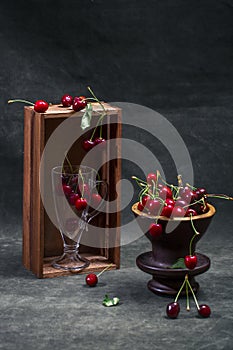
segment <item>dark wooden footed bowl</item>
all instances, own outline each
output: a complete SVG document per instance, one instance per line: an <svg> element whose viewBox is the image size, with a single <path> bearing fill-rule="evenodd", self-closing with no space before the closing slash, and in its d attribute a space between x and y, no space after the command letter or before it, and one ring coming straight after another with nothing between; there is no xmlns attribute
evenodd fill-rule
<svg viewBox="0 0 233 350"><path fill-rule="evenodd" d="M194 234L190 217L178 218L170 219L162 216L158 217L158 223L162 224L163 228L163 232L161 236L157 237L152 237L148 231L150 224L155 222L156 217L147 214L142 212L137 209L137 202L132 207L133 212L141 229L152 244L152 251L147 252L142 254L137 257L136 262L137 266L143 271L154 276L148 283L148 289L157 294L176 295L187 273L189 274L189 280L195 292L197 292L199 285L195 280L195 276L205 272L210 268L210 259L205 255L195 252L196 243L199 241L206 231L216 211L212 205L208 204L208 212L193 217L193 222L195 227L200 234L196 236L193 242L192 247L193 252L197 255L197 265L193 270L177 268L177 269L172 268L172 266L179 258L183 258L187 255L189 255L189 247L190 241Z"/></svg>

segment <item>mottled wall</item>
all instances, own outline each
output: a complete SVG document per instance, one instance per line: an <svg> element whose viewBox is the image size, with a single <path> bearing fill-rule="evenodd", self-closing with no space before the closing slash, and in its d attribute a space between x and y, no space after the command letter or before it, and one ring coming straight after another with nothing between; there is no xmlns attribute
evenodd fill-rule
<svg viewBox="0 0 233 350"><path fill-rule="evenodd" d="M233 146L232 142L233 126L232 119L233 99L232 95L233 61L233 0L227 0L149 0L145 1L135 0L73 0L69 1L53 0L9 1L1 0L0 9L0 95L1 117L0 140L1 147L0 178L1 191L0 200L2 208L1 215L6 221L13 217L20 221L22 193L23 121L23 109L21 105L7 106L8 98L22 97L33 101L41 97L51 102L58 102L64 92L75 94L85 94L87 85L91 85L98 96L108 101L127 101L147 106L157 110L167 117L178 130L186 143L193 160L196 182L207 186L212 191L233 192L231 175ZM145 134L139 137L142 142L156 152L161 151ZM165 155L160 155L165 172L170 172L170 159ZM123 162L123 172L127 178L131 175L127 165ZM134 138L134 130L126 129L123 134Z"/></svg>

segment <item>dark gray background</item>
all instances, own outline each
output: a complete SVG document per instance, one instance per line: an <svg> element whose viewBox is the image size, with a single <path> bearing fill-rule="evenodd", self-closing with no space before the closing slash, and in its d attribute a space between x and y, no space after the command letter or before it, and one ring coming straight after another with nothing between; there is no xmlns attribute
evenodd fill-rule
<svg viewBox="0 0 233 350"><path fill-rule="evenodd" d="M232 118L233 34L233 1L228 0L190 1L181 0L147 1L130 0L106 1L102 0L82 1L8 1L2 0L0 13L1 79L0 95L1 117L1 193L2 214L8 221L8 213L21 217L23 130L23 105L7 105L7 99L21 97L32 101L43 99L53 103L59 102L61 96L66 92L74 95L87 94L86 86L91 85L98 96L107 101L123 101L141 104L161 112L178 130L185 142L192 158L197 186L206 186L209 192L232 192L231 180L232 158ZM160 159L168 179L171 163L168 154L164 156L146 135L141 135L139 140L151 148ZM123 173L128 179L127 165L123 166ZM128 136L134 137L134 131L128 130Z"/></svg>
<svg viewBox="0 0 233 350"><path fill-rule="evenodd" d="M61 349L65 347L69 349L85 347L91 349L94 344L106 349L157 348L172 346L179 348L231 349L232 320L230 307L232 296L232 203L221 201L216 202L218 211L210 230L203 240L202 248L212 259L212 271L202 277L205 288L200 297L211 304L214 312L212 318L204 321L189 315L180 318L175 324L164 318L164 308L168 299L156 298L146 290L147 276L136 269L134 261L139 252L150 248L144 238L122 249L122 270L105 275L106 284L93 292L82 288L84 282L76 277L39 281L21 267L21 229L23 160L23 105L7 105L7 99L20 97L33 101L41 98L56 104L64 93L85 95L87 85L91 85L98 97L107 101L125 101L147 106L160 112L175 126L185 141L193 162L196 185L206 186L209 192L233 194L232 177L233 91L232 87L233 69L233 0L127 0L73 0L69 1L51 0L11 1L1 0L0 9L0 92L1 120L0 137L1 149L0 176L1 230L1 268L3 349L14 349L17 343L20 349L47 349L51 346ZM138 139L154 151L161 161L165 173L169 180L174 181L171 160L147 134L139 134ZM123 300L123 307L114 310L115 319L98 303L108 287L112 293L120 294ZM128 179L134 169L124 162L123 175ZM111 342L105 340L104 327L108 328L111 323ZM134 129L124 129L124 136L135 138ZM67 317L68 302L73 305Z"/></svg>

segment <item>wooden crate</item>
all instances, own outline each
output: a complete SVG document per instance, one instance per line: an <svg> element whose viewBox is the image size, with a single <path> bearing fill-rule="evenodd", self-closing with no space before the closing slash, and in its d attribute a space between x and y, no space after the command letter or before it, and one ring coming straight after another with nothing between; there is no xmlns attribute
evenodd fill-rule
<svg viewBox="0 0 233 350"><path fill-rule="evenodd" d="M75 112L70 108L65 108L58 105L49 106L48 110L45 114L35 113L33 107L24 107L24 184L23 207L23 263L26 268L31 271L39 278L55 277L56 276L74 274L72 272L55 269L51 266L51 261L57 256L61 255L63 250L62 241L59 231L50 220L43 206L40 195L39 178L40 160L47 141L54 131L68 117L78 118L80 123L84 111ZM105 228L105 248L97 248L81 245L80 249L81 255L87 257L91 262L90 266L80 273L86 273L92 271L100 271L112 262L112 269L119 268L120 264L120 196L116 192L116 183L120 180L121 170L120 143L116 142L114 146L117 150L117 156L114 160L108 161L111 150L108 146L101 154L103 165L101 169L101 178L107 180L109 187L108 201L116 200L115 213L101 213L95 219L95 224ZM77 139L70 149L68 154L72 164L80 164L86 152L83 150L82 145L83 140L90 137L99 117L98 110L101 107L97 104L93 104L93 115L91 126L84 135L78 135L81 129L77 129ZM107 124L103 126L103 136L107 139L121 138L121 110L104 103L107 113ZM114 228L114 238L116 243L115 247L107 247L106 240L108 240L108 230ZM90 166L95 168L94 164L87 164Z"/></svg>

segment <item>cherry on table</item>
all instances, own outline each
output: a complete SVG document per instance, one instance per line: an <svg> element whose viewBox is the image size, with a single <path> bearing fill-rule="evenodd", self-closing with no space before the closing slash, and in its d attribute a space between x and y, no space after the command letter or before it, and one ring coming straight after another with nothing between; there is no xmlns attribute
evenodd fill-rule
<svg viewBox="0 0 233 350"><path fill-rule="evenodd" d="M167 316L172 319L173 319L177 318L180 311L180 306L178 302L172 302L168 304L166 310Z"/></svg>
<svg viewBox="0 0 233 350"><path fill-rule="evenodd" d="M195 255L186 255L184 259L185 266L189 269L192 270L196 267L197 263L197 256Z"/></svg>
<svg viewBox="0 0 233 350"><path fill-rule="evenodd" d="M34 110L39 113L43 113L47 111L49 107L49 105L46 101L42 100L37 100L34 105Z"/></svg>
<svg viewBox="0 0 233 350"><path fill-rule="evenodd" d="M201 304L203 305L199 305L199 307L198 311L199 315L205 318L209 317L211 313L211 311L210 307L206 304Z"/></svg>
<svg viewBox="0 0 233 350"><path fill-rule="evenodd" d="M85 281L86 279L86 284L91 287L97 286L96 285L98 282L98 278L96 274L90 273L92 274L89 274L87 275Z"/></svg>
<svg viewBox="0 0 233 350"><path fill-rule="evenodd" d="M73 97L71 95L67 94L66 94L62 96L61 101L62 105L65 107L70 107L73 103Z"/></svg>

